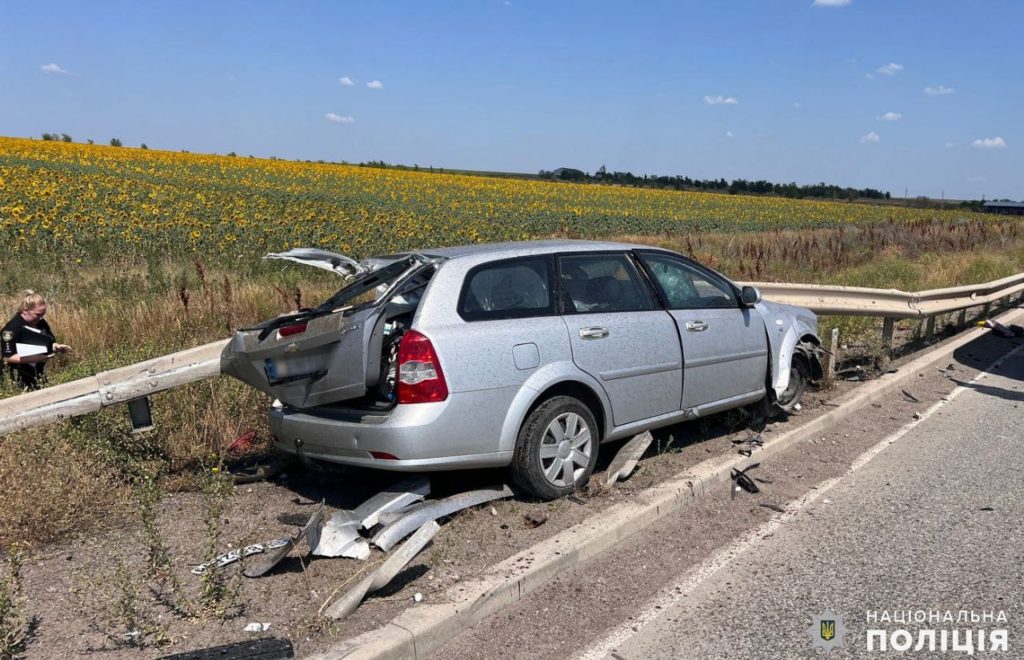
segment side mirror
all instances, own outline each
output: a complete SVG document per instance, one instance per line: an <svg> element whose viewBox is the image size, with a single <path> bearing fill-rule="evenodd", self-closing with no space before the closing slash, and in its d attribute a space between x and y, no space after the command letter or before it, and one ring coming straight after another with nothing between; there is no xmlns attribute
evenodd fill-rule
<svg viewBox="0 0 1024 660"><path fill-rule="evenodd" d="M744 305L751 306L759 303L762 299L760 291L756 287L750 286L743 286L741 292L741 300Z"/></svg>

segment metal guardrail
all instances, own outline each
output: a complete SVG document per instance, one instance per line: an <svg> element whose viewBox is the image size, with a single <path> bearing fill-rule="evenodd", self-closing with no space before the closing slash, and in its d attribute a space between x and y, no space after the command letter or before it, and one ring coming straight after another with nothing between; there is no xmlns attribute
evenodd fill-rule
<svg viewBox="0 0 1024 660"><path fill-rule="evenodd" d="M922 318L991 303L1003 298L1024 292L1024 272L988 283L910 293L892 289L888 290L852 287L775 283L747 283L758 288L765 299L809 308L817 314L836 315L871 316L890 318Z"/></svg>
<svg viewBox="0 0 1024 660"><path fill-rule="evenodd" d="M120 403L124 403L185 384L217 376L220 372L220 355L229 340L219 340L202 346L116 369L99 373L94 376L0 400L0 436L15 431L97 411L104 407Z"/></svg>
<svg viewBox="0 0 1024 660"><path fill-rule="evenodd" d="M37 391L0 400L0 436L15 431L97 411L104 407L135 400L182 385L214 377L220 374L220 355L229 340L221 340L201 346ZM891 339L893 319L928 318L932 328L935 315L988 304L1024 291L1024 273L1016 275L984 284L910 293L895 290L779 283L748 283L759 288L765 299L809 308L817 314L885 317L884 339Z"/></svg>

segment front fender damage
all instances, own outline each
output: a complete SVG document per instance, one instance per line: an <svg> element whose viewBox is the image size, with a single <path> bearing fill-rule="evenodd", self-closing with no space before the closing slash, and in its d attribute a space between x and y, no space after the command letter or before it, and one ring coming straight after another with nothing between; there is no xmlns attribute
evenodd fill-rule
<svg viewBox="0 0 1024 660"><path fill-rule="evenodd" d="M765 321L771 356L771 388L776 396L781 395L789 387L790 370L794 356L798 354L805 358L809 367L811 382L819 382L823 377L822 355L821 343L818 333L817 319L813 312L804 308L765 301L761 301L756 306Z"/></svg>

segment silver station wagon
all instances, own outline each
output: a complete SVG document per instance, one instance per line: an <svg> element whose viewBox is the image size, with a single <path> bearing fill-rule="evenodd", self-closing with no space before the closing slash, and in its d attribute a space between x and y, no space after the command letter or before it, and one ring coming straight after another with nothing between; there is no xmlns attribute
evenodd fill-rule
<svg viewBox="0 0 1024 660"><path fill-rule="evenodd" d="M562 497L585 484L594 468L600 444L659 427L760 401L787 410L795 407L807 383L819 378L817 320L810 310L763 301L755 287L740 287L720 274L676 253L646 246L607 242L555 240L442 248L357 261L317 249L298 249L267 256L330 270L345 278L345 286L323 304L239 330L222 356L222 371L274 396L269 418L276 448L308 459L395 471L426 471L509 466L513 483L533 496L546 499Z"/></svg>

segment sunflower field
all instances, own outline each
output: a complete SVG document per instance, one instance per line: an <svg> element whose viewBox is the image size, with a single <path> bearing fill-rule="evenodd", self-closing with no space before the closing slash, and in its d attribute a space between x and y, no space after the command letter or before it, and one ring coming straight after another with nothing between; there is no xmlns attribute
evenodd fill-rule
<svg viewBox="0 0 1024 660"><path fill-rule="evenodd" d="M116 255L117 261L195 254L216 263L232 258L251 259L266 252L300 246L315 246L360 256L403 249L488 241L517 240L556 235L591 238L622 235L680 237L699 232L750 232L926 221L940 216L947 221L979 214L887 206L573 184L331 164L147 150L0 137L0 240L13 255L56 254L74 262L98 266Z"/></svg>

